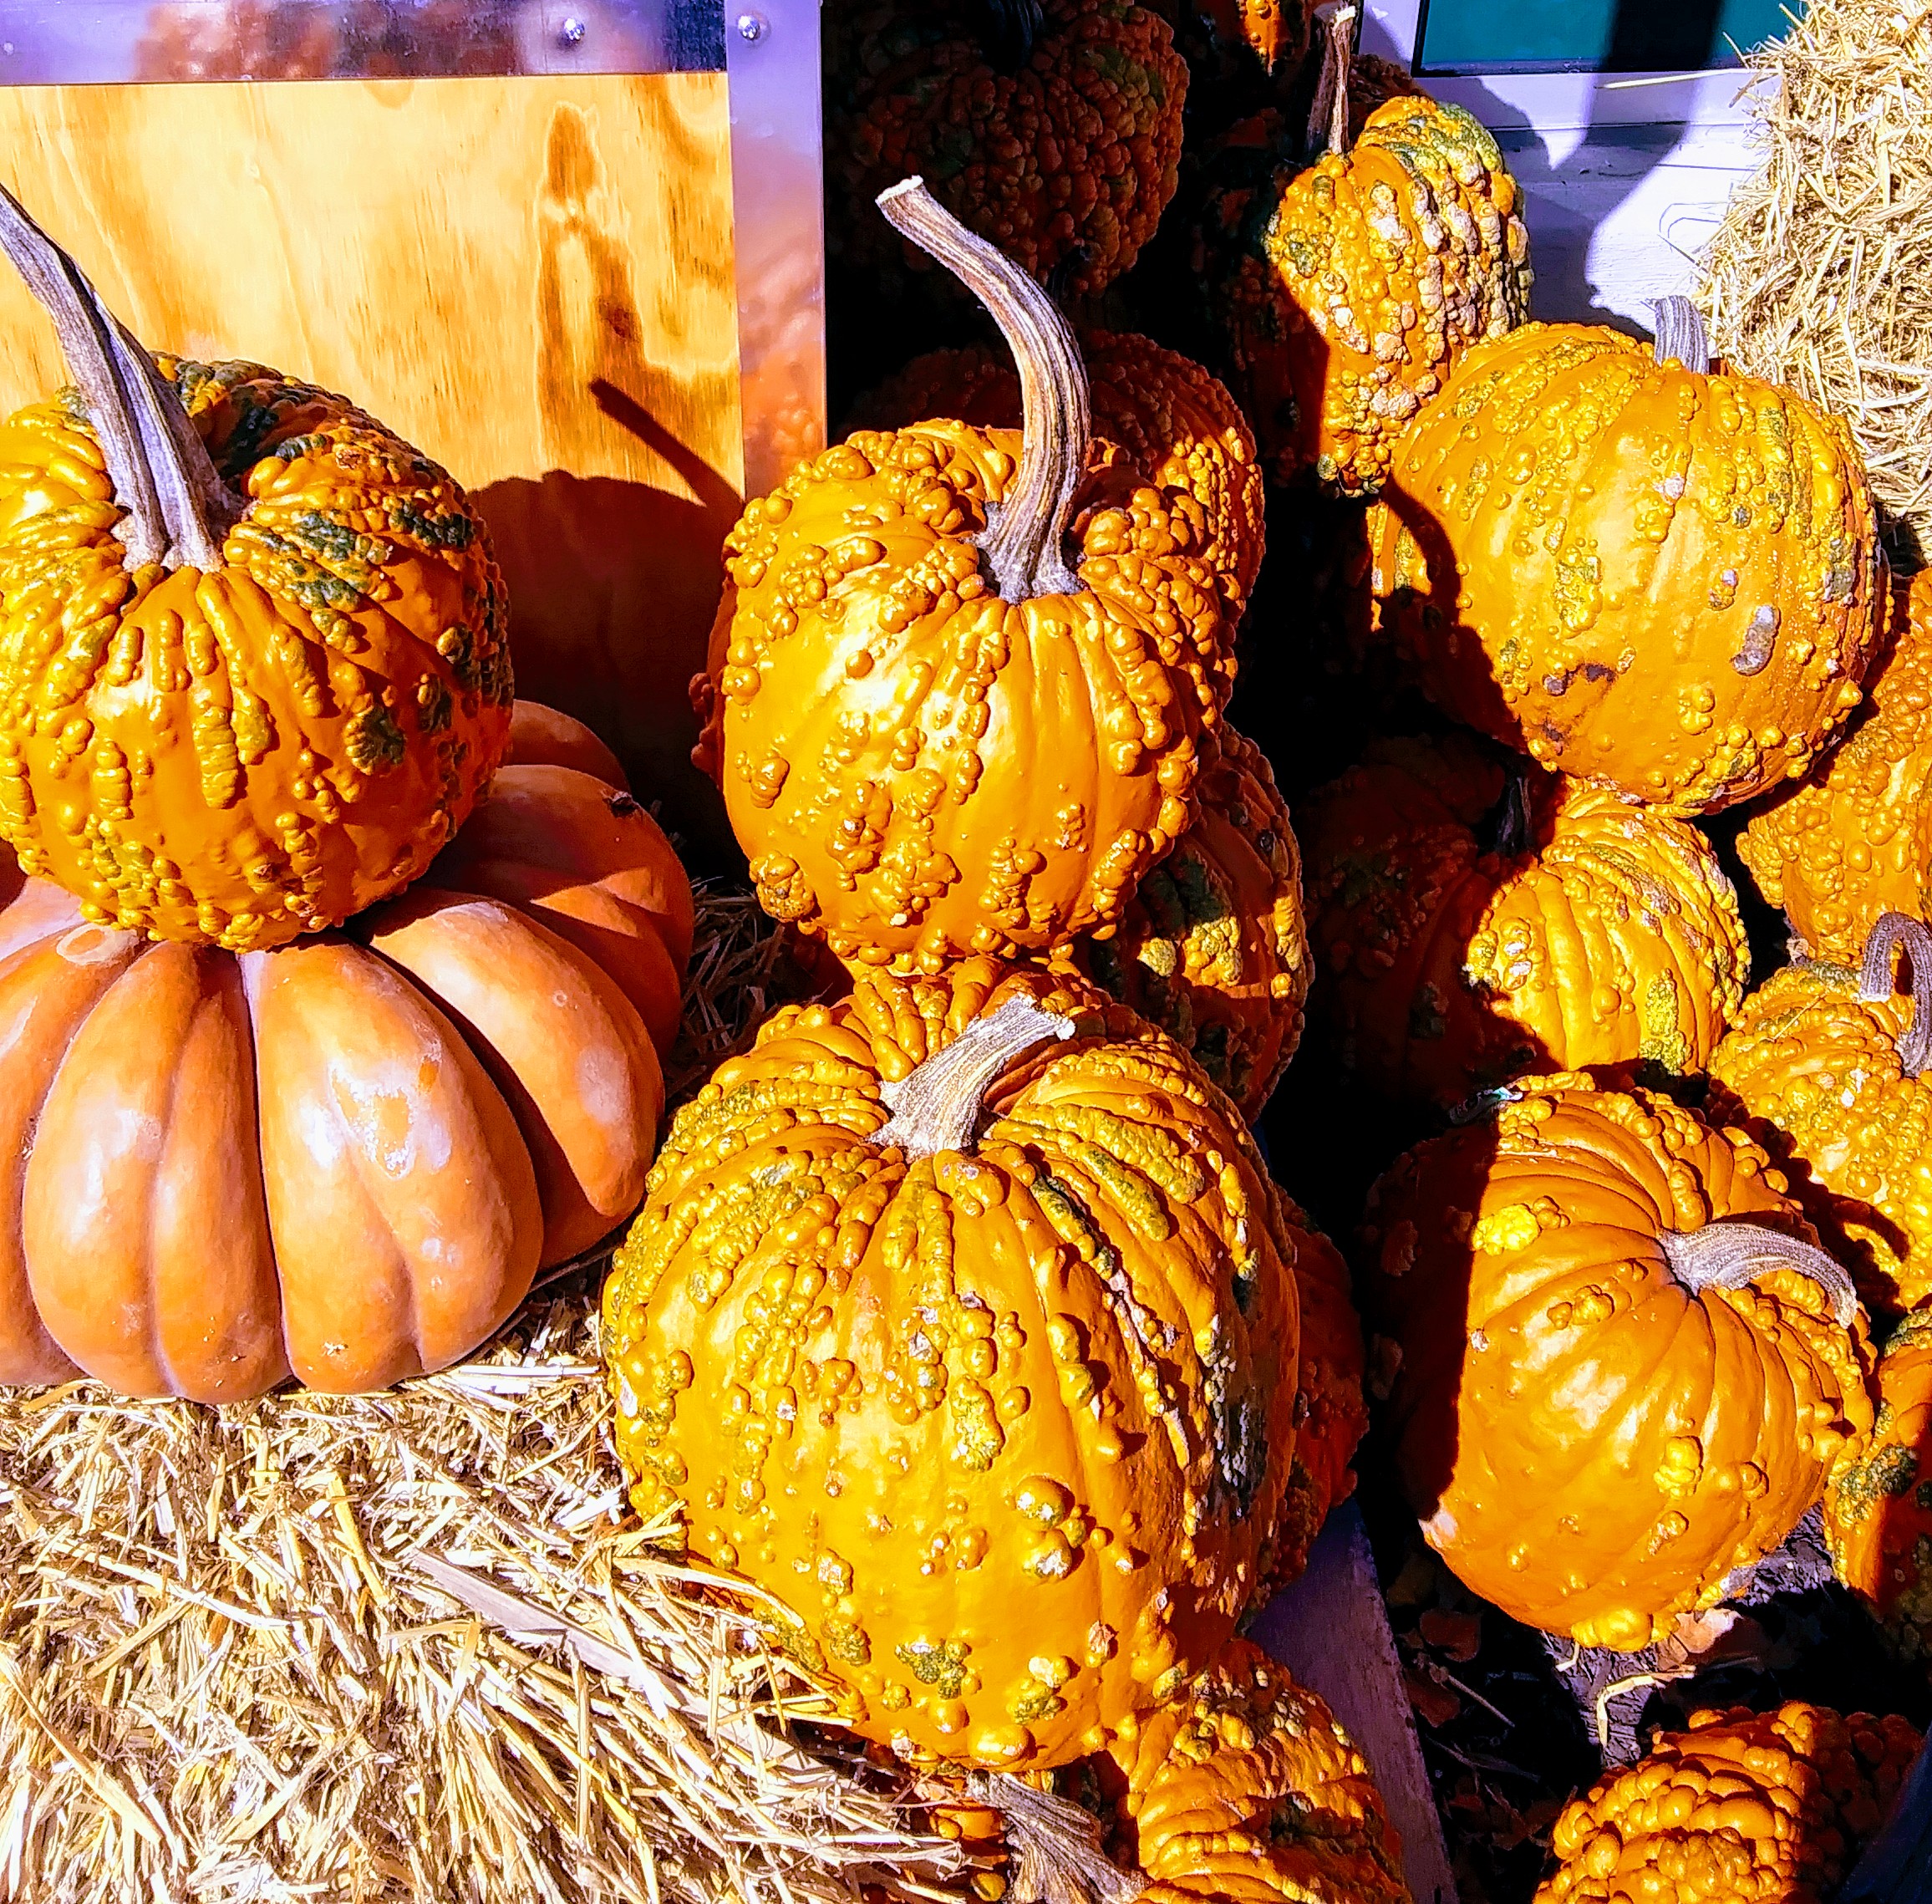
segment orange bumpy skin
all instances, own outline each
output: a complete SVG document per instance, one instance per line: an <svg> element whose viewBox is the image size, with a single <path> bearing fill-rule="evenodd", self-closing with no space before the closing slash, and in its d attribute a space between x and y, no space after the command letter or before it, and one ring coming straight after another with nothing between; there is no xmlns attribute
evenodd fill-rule
<svg viewBox="0 0 1932 1904"><path fill-rule="evenodd" d="M1204 756L1199 783L1200 816L1168 855L1144 875L1116 931L1108 939L1082 940L1072 955L1078 969L1182 1043L1250 1121L1260 1113L1298 1046L1312 969L1303 914L1299 859L1294 832L1267 760L1253 743L1223 724Z"/></svg>
<svg viewBox="0 0 1932 1904"><path fill-rule="evenodd" d="M1825 1527L1839 1577L1867 1603L1907 1658L1932 1662L1932 1302L1907 1316L1889 1338L1878 1371L1879 1410L1869 1446L1861 1458L1839 1469L1826 1499Z"/></svg>
<svg viewBox="0 0 1932 1904"><path fill-rule="evenodd" d="M1794 934L1813 957L1855 965L1871 927L1888 911L1923 919L1932 906L1925 873L1932 865L1932 805L1925 798L1932 771L1932 569L1894 586L1887 649L1868 682L1866 700L1847 739L1809 778L1754 816L1736 843L1739 854L1767 903L1782 908Z"/></svg>
<svg viewBox="0 0 1932 1904"><path fill-rule="evenodd" d="M414 879L464 821L506 747L512 695L506 596L480 518L448 475L344 400L245 362L209 365L162 359L216 465L247 505L225 539L221 571L125 569L113 486L91 427L70 391L0 425L0 831L29 873L54 880L82 900L90 919L165 939L260 949L338 922Z"/></svg>
<svg viewBox="0 0 1932 1904"><path fill-rule="evenodd" d="M1198 501L1209 527L1204 553L1214 572L1230 627L1238 623L1253 589L1264 552L1264 486L1253 435L1243 412L1219 379L1192 360L1136 334L1088 330L1080 333L1094 425L1100 435L1118 444L1156 488L1183 491ZM1019 429L1021 422L1021 386L1009 354L978 346L923 354L862 401L857 421L865 426L896 429L929 418L948 418L983 428Z"/></svg>
<svg viewBox="0 0 1932 1904"><path fill-rule="evenodd" d="M1193 5L1223 43L1249 46L1269 72L1292 73L1309 52L1316 0L1178 0L1181 6Z"/></svg>
<svg viewBox="0 0 1932 1904"><path fill-rule="evenodd" d="M617 1437L644 1516L681 1507L694 1555L741 1571L791 1611L778 1637L844 1692L842 1722L903 1756L996 1766L1051 1766L1096 1751L1182 1693L1228 1638L1258 1585L1269 1576L1296 1430L1297 1302L1272 1190L1247 1133L1182 1052L1129 1012L1081 985L974 960L933 980L861 972L847 1001L780 1010L678 1115L604 1293L604 1343L618 1397ZM1079 1036L1031 1049L990 1087L974 1148L920 1157L870 1141L887 1123L882 1094L989 1010L1018 995L1077 1016Z"/></svg>
<svg viewBox="0 0 1932 1904"><path fill-rule="evenodd" d="M862 432L794 471L777 493L752 504L727 541L727 586L713 637L714 741L727 808L765 909L824 938L841 957L932 971L962 955L1050 949L1120 919L1137 880L1192 822L1199 737L1218 720L1233 682L1233 635L1222 613L1203 514L1191 495L1145 486L1117 447L1096 440L1068 544L1079 551L1080 591L1006 604L982 578L974 537L1007 492L1022 445L1019 432L933 422L893 434Z"/></svg>
<svg viewBox="0 0 1932 1904"><path fill-rule="evenodd" d="M1146 1881L1141 1904L1269 1903L1275 1900L1346 1900L1348 1904L1408 1904L1400 1845L1365 1759L1324 1703L1248 1642L1233 1641L1184 1699L1148 1720L1133 1742L1115 1749L1129 1783L1123 1805L1137 1830L1137 1861Z"/></svg>
<svg viewBox="0 0 1932 1904"><path fill-rule="evenodd" d="M1493 138L1464 109L1413 94L1392 98L1371 113L1352 150L1303 171L1278 172L1273 189L1208 211L1208 227L1241 227L1242 249L1214 303L1274 474L1285 482L1304 469L1349 495L1373 495L1388 476L1396 441L1418 408L1441 388L1460 351L1478 339L1499 336L1525 321L1531 278L1518 191Z"/></svg>
<svg viewBox="0 0 1932 1904"><path fill-rule="evenodd" d="M1791 393L1741 375L1699 375L1615 330L1537 323L1472 349L1405 439L1372 531L1373 588L1399 647L1444 711L1542 762L1683 813L1712 812L1804 775L1854 710L1875 644L1879 557L1874 512L1855 443L1841 420L1816 414Z"/></svg>
<svg viewBox="0 0 1932 1904"><path fill-rule="evenodd" d="M1045 0L1043 29L1017 72L999 71L984 38L988 10L969 0L927 0L918 7L856 4L836 10L828 21L827 183L843 211L830 222L833 243L855 267L875 270L894 262L928 274L931 262L896 237L873 206L877 194L910 174L920 174L948 211L1041 280L1063 268L1070 293L1096 294L1131 267L1176 190L1188 73L1165 20L1127 0Z"/></svg>
<svg viewBox="0 0 1932 1904"><path fill-rule="evenodd" d="M1692 1715L1688 1732L1664 1734L1640 1764L1609 1774L1566 1807L1554 1829L1552 1848L1561 1866L1538 1891L1538 1904L1826 1904L1881 1822L1919 1743L1918 1733L1901 1717L1849 1714L1791 1701L1773 1713L1705 1710Z"/></svg>
<svg viewBox="0 0 1932 1904"><path fill-rule="evenodd" d="M1723 1113L1744 1123L1786 1170L1828 1247L1852 1270L1874 1311L1894 1315L1932 1296L1932 1079L1904 1076L1896 1042L1909 1026L1913 1004L1905 995L1863 1002L1853 974L1806 964L1782 968L1752 995L1712 1059L1711 1076L1730 1095Z"/></svg>
<svg viewBox="0 0 1932 1904"><path fill-rule="evenodd" d="M1512 853L1486 851L1480 833L1505 795L1505 775L1477 742L1456 734L1440 740L1378 741L1361 764L1315 795L1307 814L1309 906L1317 967L1327 975L1316 994L1316 1016L1344 1064L1381 1092L1446 1107L1524 1072L1644 1063L1677 1075L1702 1072L1742 996L1750 956L1732 886L1711 848L1694 827L1576 781L1532 771L1525 792L1527 846Z"/></svg>
<svg viewBox="0 0 1932 1904"><path fill-rule="evenodd" d="M1635 1651L1660 1638L1678 1611L1716 1604L1728 1575L1777 1546L1819 1496L1833 1465L1856 1448L1871 1426L1862 1318L1840 1327L1826 1291L1797 1270L1775 1266L1746 1287L1691 1292L1671 1271L1660 1237L1737 1216L1812 1238L1763 1152L1737 1133L1712 1130L1663 1097L1599 1091L1579 1076L1527 1079L1492 1117L1417 1146L1372 1191L1365 1240L1372 1253L1370 1306L1395 1362L1388 1410L1401 1482L1429 1540L1464 1582L1518 1620L1591 1645Z"/></svg>

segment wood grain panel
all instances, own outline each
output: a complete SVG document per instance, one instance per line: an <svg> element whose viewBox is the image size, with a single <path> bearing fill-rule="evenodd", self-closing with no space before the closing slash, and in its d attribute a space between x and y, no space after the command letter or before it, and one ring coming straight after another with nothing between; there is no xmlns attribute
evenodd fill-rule
<svg viewBox="0 0 1932 1904"><path fill-rule="evenodd" d="M519 687L590 720L684 827L715 837L716 812L685 758L693 730L685 698L719 591L717 547L739 508L742 462L727 99L724 74L0 89L0 176L91 275L108 301L150 346L204 358L250 357L348 395L445 465L481 500L512 590ZM0 415L65 382L50 325L10 274L0 284Z"/></svg>

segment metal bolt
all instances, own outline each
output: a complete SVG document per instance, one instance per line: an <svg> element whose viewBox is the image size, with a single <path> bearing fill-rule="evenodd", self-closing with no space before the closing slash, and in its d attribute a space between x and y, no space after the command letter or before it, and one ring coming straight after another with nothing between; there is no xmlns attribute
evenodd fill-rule
<svg viewBox="0 0 1932 1904"><path fill-rule="evenodd" d="M560 25L558 34L560 43L566 47L574 48L581 44L586 37L587 29L585 21L574 15L566 17Z"/></svg>
<svg viewBox="0 0 1932 1904"><path fill-rule="evenodd" d="M769 23L764 16L757 13L748 11L739 15L735 23L738 33L748 43L755 43L764 38L769 31Z"/></svg>

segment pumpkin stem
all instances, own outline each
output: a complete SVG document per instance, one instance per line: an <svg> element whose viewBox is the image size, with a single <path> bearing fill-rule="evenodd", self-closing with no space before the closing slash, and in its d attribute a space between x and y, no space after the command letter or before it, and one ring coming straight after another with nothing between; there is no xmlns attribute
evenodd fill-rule
<svg viewBox="0 0 1932 1904"><path fill-rule="evenodd" d="M1912 1011L1906 1029L1895 1043L1904 1076L1915 1079L1922 1073L1932 1052L1932 931L1924 923L1894 911L1882 916L1871 928L1864 947L1859 978L1859 1000L1874 1003L1894 996L1896 988L1893 966L1894 955L1902 945L1910 960Z"/></svg>
<svg viewBox="0 0 1932 1904"><path fill-rule="evenodd" d="M1322 23L1325 34L1321 66L1305 136L1305 150L1315 159L1347 150L1350 87L1360 9L1352 4L1329 8Z"/></svg>
<svg viewBox="0 0 1932 1904"><path fill-rule="evenodd" d="M0 246L54 325L64 359L101 449L117 501L126 513L119 531L128 569L160 563L213 572L222 568L221 542L241 507L218 474L174 386L160 373L147 352L111 313L71 257L46 235L12 195L0 187Z"/></svg>
<svg viewBox="0 0 1932 1904"><path fill-rule="evenodd" d="M881 193L877 205L895 228L943 265L979 297L997 322L1017 362L1023 398L1024 445L1018 471L1004 502L989 511L989 527L977 541L1002 600L1014 605L1045 593L1074 593L1081 588L1061 548L1071 496L1085 471L1091 430L1088 379L1072 328L1038 283L1004 254L968 229L942 207L917 176Z"/></svg>
<svg viewBox="0 0 1932 1904"><path fill-rule="evenodd" d="M1017 74L1030 63L1035 43L1044 27L1043 0L981 0L985 23L981 44L989 64L996 70L1009 76Z"/></svg>
<svg viewBox="0 0 1932 1904"><path fill-rule="evenodd" d="M1831 1299L1834 1317L1840 1327L1850 1328L1858 1311L1858 1295L1847 1270L1820 1248L1767 1226L1725 1218L1690 1232L1661 1231L1660 1238L1670 1270L1679 1284L1696 1296L1710 1289L1741 1290L1777 1268L1794 1270L1814 1281Z"/></svg>
<svg viewBox="0 0 1932 1904"><path fill-rule="evenodd" d="M1527 771L1513 767L1508 771L1502 797L1487 818L1478 843L1484 851L1506 859L1515 858L1535 848L1534 822Z"/></svg>
<svg viewBox="0 0 1932 1904"><path fill-rule="evenodd" d="M1654 351L1655 361L1660 366L1675 359L1688 370L1699 374L1707 374L1711 368L1709 346L1702 318L1690 298L1675 293L1655 301L1652 307L1655 320Z"/></svg>
<svg viewBox="0 0 1932 1904"><path fill-rule="evenodd" d="M965 1780L969 1796L1000 1813L1009 1862L1008 1894L1017 1899L1039 1899L1041 1904L1130 1904L1146 1890L1146 1881L1112 1863L1101 1846L1101 1822L1074 1801L1035 1788L1009 1774L973 1773Z"/></svg>
<svg viewBox="0 0 1932 1904"><path fill-rule="evenodd" d="M968 1027L948 1047L922 1061L900 1082L882 1086L881 1095L893 1116L870 1140L877 1146L897 1145L913 1159L944 1151L969 1152L972 1147L988 1090L1019 1057L1042 1041L1070 1038L1075 1030L1073 1020L1045 1011L1030 998L1014 997Z"/></svg>

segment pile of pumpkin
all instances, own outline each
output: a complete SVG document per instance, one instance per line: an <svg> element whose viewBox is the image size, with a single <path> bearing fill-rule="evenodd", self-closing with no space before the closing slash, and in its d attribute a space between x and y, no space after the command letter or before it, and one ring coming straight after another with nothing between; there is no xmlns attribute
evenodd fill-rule
<svg viewBox="0 0 1932 1904"><path fill-rule="evenodd" d="M750 505L730 541L699 742L766 910L826 949L820 996L778 1008L656 1138L692 903L675 856L592 736L511 698L504 600L480 527L444 472L348 403L256 366L152 359L8 199L0 237L58 323L77 387L0 428L0 827L19 862L0 921L6 1217L0 1224L0 1380L95 1376L133 1393L223 1401L277 1384L373 1387L460 1357L643 1200L603 1291L616 1433L643 1515L679 1510L694 1555L752 1583L772 1637L877 1749L935 1778L963 1833L1005 1773L1082 1798L1106 1842L1076 1875L1098 1896L1134 1865L1159 1897L1401 1898L1401 1856L1363 1759L1319 1703L1235 1634L1350 1489L1368 1371L1408 1499L1450 1567L1510 1615L1593 1646L1639 1649L1721 1597L1821 1503L1838 1565L1909 1652L1932 1642L1932 1106L1917 1077L1932 1036L1919 797L1931 761L1932 591L1889 588L1850 440L1787 393L1711 369L1685 311L1650 349L1612 332L1528 323L1526 242L1502 155L1472 119L1405 89L1360 113L1343 62L1305 64L1306 8L1021 3L834 10L836 243L945 308L933 263L992 312L1003 344L923 360L872 399L872 420ZM1712 1713L1564 1814L1548 1899L1822 1894L1878 1823L1917 1739L1900 1719ZM1238 653L1294 639L1258 608L1267 471L1285 509L1358 537L1297 612L1404 683L1464 727L1384 737L1309 807L1308 883L1269 757L1228 725ZM1324 1064L1450 1118L1380 1179L1360 1235L1365 1336L1341 1257L1274 1181L1251 1128L1299 1043L1305 998ZM1179 186L1190 66L1177 46L1280 95L1209 142L1192 216L1235 394L1188 357L1061 313L1126 274ZM1805 950L1754 994L1736 894L1701 820L1785 787L1741 849ZM1308 108L1347 145L1308 163L1281 129Z"/></svg>

